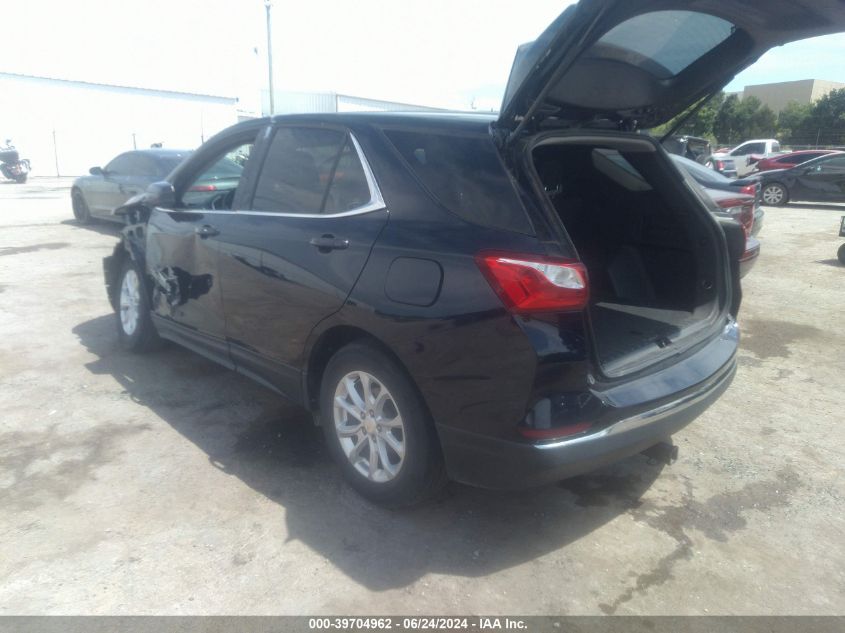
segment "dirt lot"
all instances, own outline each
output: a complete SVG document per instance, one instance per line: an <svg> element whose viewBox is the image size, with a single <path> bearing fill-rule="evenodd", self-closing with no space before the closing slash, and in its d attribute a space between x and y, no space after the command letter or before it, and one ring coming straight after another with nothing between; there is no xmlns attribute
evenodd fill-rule
<svg viewBox="0 0 845 633"><path fill-rule="evenodd" d="M255 384L175 346L147 356L132 356L117 350L115 327L102 285L101 258L111 251L117 230L107 226L80 227L71 220L68 182L45 180L28 185L0 185L0 613L347 614L477 613L496 614L845 614L845 413L844 269L835 261L838 223L845 206L809 205L767 210L761 259L745 285L741 366L736 381L721 401L677 437L681 460L664 468L638 456L614 467L552 487L516 494L484 491L453 485L442 500L412 511L390 512L366 504L340 481L308 416Z"/></svg>

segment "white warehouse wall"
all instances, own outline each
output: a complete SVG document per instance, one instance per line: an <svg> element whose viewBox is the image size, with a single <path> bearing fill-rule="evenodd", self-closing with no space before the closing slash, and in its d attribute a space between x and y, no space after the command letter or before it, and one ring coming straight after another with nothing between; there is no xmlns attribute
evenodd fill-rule
<svg viewBox="0 0 845 633"><path fill-rule="evenodd" d="M133 140L138 149L147 148L153 143L161 142L165 148L194 149L218 131L237 122L237 100L232 97L203 95L114 86L0 73L0 142L10 137L23 158L31 159L33 176L74 176L86 173L91 166L103 165L120 152L133 149Z"/></svg>

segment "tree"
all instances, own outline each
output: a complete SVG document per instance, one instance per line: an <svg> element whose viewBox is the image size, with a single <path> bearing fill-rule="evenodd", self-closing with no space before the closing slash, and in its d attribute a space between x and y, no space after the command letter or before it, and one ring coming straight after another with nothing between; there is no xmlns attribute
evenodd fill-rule
<svg viewBox="0 0 845 633"><path fill-rule="evenodd" d="M679 135L686 134L710 139L714 138L713 129L713 123L717 113L724 99L724 93L720 91L708 99L694 115L688 115L698 104L692 106L668 122L653 129L652 134L658 137L662 136L676 125L678 121L688 116L690 116L678 129L675 133Z"/></svg>
<svg viewBox="0 0 845 633"><path fill-rule="evenodd" d="M806 144L809 133L813 108L812 104L800 104L796 102L791 102L778 114L777 125L779 138L786 144Z"/></svg>
<svg viewBox="0 0 845 633"><path fill-rule="evenodd" d="M713 132L719 143L732 145L740 142L740 138L743 134L742 129L739 125L739 116L740 100L736 94L731 94L726 97L720 107L714 119L713 128Z"/></svg>
<svg viewBox="0 0 845 633"><path fill-rule="evenodd" d="M825 145L835 145L845 143L845 88L832 91L820 99L813 105L808 125L809 130L815 130L817 134L818 144Z"/></svg>

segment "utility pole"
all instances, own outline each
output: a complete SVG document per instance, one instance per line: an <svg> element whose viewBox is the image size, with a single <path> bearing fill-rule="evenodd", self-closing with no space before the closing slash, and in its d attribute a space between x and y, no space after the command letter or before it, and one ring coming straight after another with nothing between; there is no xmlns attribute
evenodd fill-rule
<svg viewBox="0 0 845 633"><path fill-rule="evenodd" d="M271 16L272 0L264 0L264 4L266 12L267 44L268 68L269 105L271 117L274 113L274 96L273 73L272 50L271 21Z"/></svg>
<svg viewBox="0 0 845 633"><path fill-rule="evenodd" d="M59 163L56 136L55 126L52 131L52 135L54 148L54 156L56 173L56 177L60 177Z"/></svg>

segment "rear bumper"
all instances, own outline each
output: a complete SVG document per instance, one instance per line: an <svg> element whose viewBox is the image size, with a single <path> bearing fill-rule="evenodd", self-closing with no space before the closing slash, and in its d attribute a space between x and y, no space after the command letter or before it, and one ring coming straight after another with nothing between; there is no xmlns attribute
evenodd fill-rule
<svg viewBox="0 0 845 633"><path fill-rule="evenodd" d="M505 440L438 425L438 429L449 475L454 480L486 488L515 489L550 483L593 470L647 449L686 426L718 399L731 383L736 371L736 357L732 353L729 359L703 382L655 402L646 408L632 404L618 409L617 421L593 433L544 443L535 443Z"/></svg>
<svg viewBox="0 0 845 633"><path fill-rule="evenodd" d="M744 278L751 270L754 266L760 254L760 242L754 236L748 236L746 243L746 249L741 258L740 259L740 278Z"/></svg>

